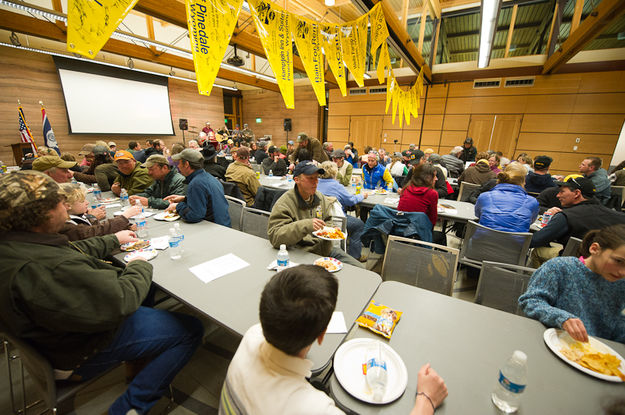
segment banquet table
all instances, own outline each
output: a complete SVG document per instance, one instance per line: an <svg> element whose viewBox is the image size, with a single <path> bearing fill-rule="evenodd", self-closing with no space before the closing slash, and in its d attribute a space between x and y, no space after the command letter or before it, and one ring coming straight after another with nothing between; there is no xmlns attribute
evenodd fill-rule
<svg viewBox="0 0 625 415"><path fill-rule="evenodd" d="M491 401L491 393L496 384L499 369L515 350L522 350L528 357L528 385L522 396L519 414L602 414L601 407L610 397L625 397L625 384L606 381L588 375L567 364L553 353L542 339L546 329L540 322L393 281L387 281L382 283L373 297L375 301L403 312L390 341L363 328L353 327L346 339L367 338L379 340L388 344L400 355L408 370L407 388L400 398L387 405L372 405L358 400L347 393L333 373L329 381L331 394L339 406L359 414L409 414L414 402L417 384L417 372L422 365L429 363L446 382L449 394L442 406L437 409L436 414L500 414ZM622 356L625 356L625 344L602 340Z"/></svg>
<svg viewBox="0 0 625 415"><path fill-rule="evenodd" d="M224 327L241 336L253 325L259 322L258 311L260 295L265 284L276 272L267 269L270 262L276 258L278 250L273 248L267 240L207 221L192 224L179 221L184 237L183 247L184 253L180 260L170 260L168 250L160 251L158 256L150 261L154 265L153 281L162 289L185 304ZM381 282L380 275L364 269L345 264L335 275L339 281L339 296L336 310L342 312L348 329L362 311ZM228 254L233 254L250 265L206 283L199 279L189 268ZM321 346L315 343L308 356L314 363L312 371L317 374L328 365L334 352L346 334L327 334ZM290 261L300 264L310 264L320 256L298 249L289 249ZM167 235L168 228L172 226L170 222L160 222L148 217L149 237L157 237ZM116 259L123 259L123 254L119 254Z"/></svg>

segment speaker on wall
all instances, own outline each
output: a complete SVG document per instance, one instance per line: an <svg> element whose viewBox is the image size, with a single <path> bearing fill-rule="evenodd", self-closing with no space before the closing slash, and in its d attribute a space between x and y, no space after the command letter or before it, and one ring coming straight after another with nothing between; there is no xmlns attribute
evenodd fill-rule
<svg viewBox="0 0 625 415"><path fill-rule="evenodd" d="M186 119L179 119L179 126L180 130L188 130L188 120Z"/></svg>
<svg viewBox="0 0 625 415"><path fill-rule="evenodd" d="M285 118L284 121L284 131L291 131L292 129L292 123L290 118Z"/></svg>

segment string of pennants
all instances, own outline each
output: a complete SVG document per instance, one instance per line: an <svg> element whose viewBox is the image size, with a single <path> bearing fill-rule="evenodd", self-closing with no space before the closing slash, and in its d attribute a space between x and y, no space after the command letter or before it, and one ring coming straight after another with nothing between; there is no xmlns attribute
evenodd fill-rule
<svg viewBox="0 0 625 415"><path fill-rule="evenodd" d="M342 24L324 24L290 13L281 7L266 0L247 0L255 26L271 68L275 75L286 108L294 109L293 56L292 39L295 45L320 106L326 106L324 70L324 55L343 96L347 95L347 68L361 88L364 84L364 76L366 69L368 25L371 24L371 55L375 61L378 50L377 75L379 83L387 82L386 113L391 109L393 125L398 112L400 128L404 121L409 125L411 116L416 118L423 90L423 72L419 73L416 83L407 91L402 90L394 77L386 41L389 35L381 3L376 4L369 12L355 20ZM238 19L243 0L186 0L186 15L199 94L210 95L215 80ZM67 50L93 59L138 0L69 0Z"/></svg>

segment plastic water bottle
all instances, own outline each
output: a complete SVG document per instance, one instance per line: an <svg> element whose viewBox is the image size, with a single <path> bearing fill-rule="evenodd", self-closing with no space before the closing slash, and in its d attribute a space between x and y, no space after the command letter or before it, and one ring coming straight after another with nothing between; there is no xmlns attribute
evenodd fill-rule
<svg viewBox="0 0 625 415"><path fill-rule="evenodd" d="M491 396L493 403L501 410L506 413L514 413L519 407L521 395L525 389L527 381L527 355L521 351L516 350L511 357L506 363L504 367L500 369L498 377L498 382Z"/></svg>
<svg viewBox="0 0 625 415"><path fill-rule="evenodd" d="M281 269L285 268L289 266L289 255L285 244L281 244L280 249L277 255L277 266Z"/></svg>
<svg viewBox="0 0 625 415"><path fill-rule="evenodd" d="M381 402L386 391L387 379L387 367L382 355L382 345L378 341L378 347L369 351L366 366L366 381L373 394L373 400L377 402Z"/></svg>
<svg viewBox="0 0 625 415"><path fill-rule="evenodd" d="M180 226L175 226L169 229L169 252L171 260L179 260L182 256L182 244L183 236L181 235Z"/></svg>
<svg viewBox="0 0 625 415"><path fill-rule="evenodd" d="M137 237L141 239L145 239L148 238L148 229L147 220L144 214L143 213L139 213L139 214L135 216L135 221L137 228L136 233Z"/></svg>
<svg viewBox="0 0 625 415"><path fill-rule="evenodd" d="M273 177L273 173L271 169L270 170L268 174L269 177Z"/></svg>
<svg viewBox="0 0 625 415"><path fill-rule="evenodd" d="M127 206L128 204L128 200L129 198L127 190L124 188L122 188L120 194L120 201L122 206Z"/></svg>
<svg viewBox="0 0 625 415"><path fill-rule="evenodd" d="M94 184L93 187L93 195L95 199L99 201L100 200L102 199L102 195L101 190L98 185L99 184Z"/></svg>
<svg viewBox="0 0 625 415"><path fill-rule="evenodd" d="M136 199L135 202L135 206L141 207L141 213L144 213L144 207L140 200L138 199Z"/></svg>

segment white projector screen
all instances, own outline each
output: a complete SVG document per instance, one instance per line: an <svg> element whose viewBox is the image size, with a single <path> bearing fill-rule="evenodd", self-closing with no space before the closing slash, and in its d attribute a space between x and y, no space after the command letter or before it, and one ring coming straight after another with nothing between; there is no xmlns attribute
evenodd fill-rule
<svg viewBox="0 0 625 415"><path fill-rule="evenodd" d="M59 64L58 71L61 81L71 133L117 134L174 135L169 102L167 79L153 76L144 78L149 82L123 77L85 72L80 68L76 70L62 68ZM115 73L114 68L105 68L109 72ZM128 72L120 69L120 73Z"/></svg>

